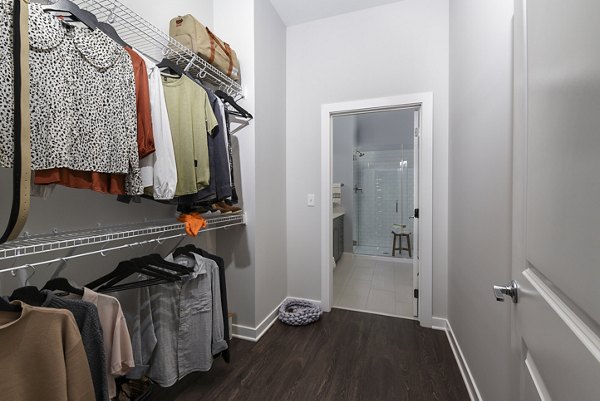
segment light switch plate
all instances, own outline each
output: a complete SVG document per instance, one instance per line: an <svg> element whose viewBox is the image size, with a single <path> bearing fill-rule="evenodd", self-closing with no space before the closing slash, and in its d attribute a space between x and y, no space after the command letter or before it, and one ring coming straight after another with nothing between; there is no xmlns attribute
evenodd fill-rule
<svg viewBox="0 0 600 401"><path fill-rule="evenodd" d="M315 194L308 194L307 197L307 205L310 207L315 207Z"/></svg>

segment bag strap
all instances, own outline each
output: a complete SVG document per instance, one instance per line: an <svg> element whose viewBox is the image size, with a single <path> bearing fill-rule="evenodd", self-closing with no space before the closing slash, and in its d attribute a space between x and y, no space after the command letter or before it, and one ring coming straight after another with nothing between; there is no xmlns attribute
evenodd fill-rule
<svg viewBox="0 0 600 401"><path fill-rule="evenodd" d="M209 36L211 49L210 50L210 56L208 61L210 65L211 64L214 62L216 54L216 51L215 40L214 40L212 35L210 35L210 31L207 29Z"/></svg>
<svg viewBox="0 0 600 401"><path fill-rule="evenodd" d="M13 196L10 217L5 232L0 238L0 243L16 239L22 230L27 220L30 204L31 166L30 133L30 111L29 96L30 90L29 67L28 9L28 3L23 0L14 0L13 19L13 50L14 72L14 152L13 175Z"/></svg>
<svg viewBox="0 0 600 401"><path fill-rule="evenodd" d="M228 43L224 43L225 47L226 47L228 56L229 56L230 62L227 75L231 77L232 73L233 75L233 70L235 66L234 64L233 53L232 49L231 48Z"/></svg>
<svg viewBox="0 0 600 401"><path fill-rule="evenodd" d="M225 46L221 43L222 41L211 32L209 28L206 28L206 32L207 31L211 40L211 57L209 62L211 65L214 60L214 46L213 42L217 44L225 53L229 59L228 76L231 76L233 69L233 65L234 63L231 49L229 45L225 42Z"/></svg>

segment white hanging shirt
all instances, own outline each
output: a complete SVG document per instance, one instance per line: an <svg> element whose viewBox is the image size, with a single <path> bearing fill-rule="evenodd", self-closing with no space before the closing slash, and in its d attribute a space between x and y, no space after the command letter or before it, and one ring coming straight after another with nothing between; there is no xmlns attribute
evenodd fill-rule
<svg viewBox="0 0 600 401"><path fill-rule="evenodd" d="M159 67L149 59L139 52L136 51L144 60L146 64L149 82L149 89L151 112L151 116L153 128L155 148L155 152L140 160L142 184L145 188L152 187L154 198L160 200L168 200L174 198L177 185L177 173L175 157L168 114L164 94Z"/></svg>

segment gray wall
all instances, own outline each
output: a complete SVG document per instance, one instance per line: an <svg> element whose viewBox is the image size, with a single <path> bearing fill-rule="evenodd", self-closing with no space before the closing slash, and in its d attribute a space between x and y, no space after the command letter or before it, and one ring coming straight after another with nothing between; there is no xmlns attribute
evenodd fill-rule
<svg viewBox="0 0 600 401"><path fill-rule="evenodd" d="M333 161L332 175L333 183L343 183L342 194L342 201L345 212L344 219L344 252L353 253L353 236L354 196L353 187L354 183L353 158L353 152L357 142L357 116L351 115L349 116L337 116L333 118L332 138L333 144Z"/></svg>
<svg viewBox="0 0 600 401"><path fill-rule="evenodd" d="M276 308L287 295L286 222L286 135L286 100L285 76L286 66L286 28L269 0L255 0L255 27L256 115L256 218L257 222L256 251L256 324L260 323L266 316Z"/></svg>
<svg viewBox="0 0 600 401"><path fill-rule="evenodd" d="M316 199L321 199L320 189L321 175L320 159L321 127L321 105L331 103L423 92L434 92L434 189L433 220L436 229L433 235L434 248L433 263L433 312L435 316L446 317L447 283L447 262L448 92L448 0L406 0L287 28L287 211L289 222L302 221L302 225L288 224L288 287L290 295L310 299L321 299L321 262L319 257L322 241L320 231L320 203L314 209L306 206L306 194L316 194ZM383 40L394 51L382 52L380 46L375 46ZM406 38L420 38L417 42Z"/></svg>
<svg viewBox="0 0 600 401"><path fill-rule="evenodd" d="M481 1L477 0L455 0L450 3L450 186L449 225L449 320L484 400L489 401L505 401L510 399L509 365L510 341L509 303L502 304L495 301L491 285L509 282L511 262L512 130L512 24L513 2L504 0Z"/></svg>

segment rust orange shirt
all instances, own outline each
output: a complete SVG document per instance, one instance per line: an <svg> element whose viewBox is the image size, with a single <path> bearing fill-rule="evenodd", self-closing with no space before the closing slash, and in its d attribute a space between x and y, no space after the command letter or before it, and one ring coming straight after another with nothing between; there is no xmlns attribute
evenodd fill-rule
<svg viewBox="0 0 600 401"><path fill-rule="evenodd" d="M59 184L67 187L81 189L89 189L98 192L116 195L126 195L125 186L126 174L114 174L80 171L70 170L66 168L55 168L57 169L41 170L35 171L35 176L34 183L38 185Z"/></svg>

